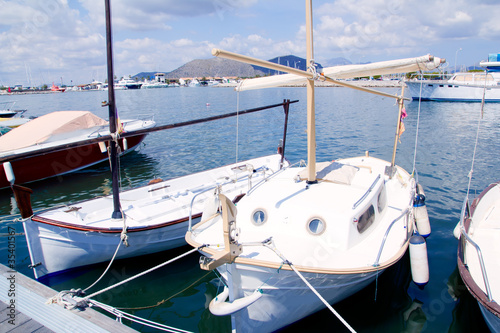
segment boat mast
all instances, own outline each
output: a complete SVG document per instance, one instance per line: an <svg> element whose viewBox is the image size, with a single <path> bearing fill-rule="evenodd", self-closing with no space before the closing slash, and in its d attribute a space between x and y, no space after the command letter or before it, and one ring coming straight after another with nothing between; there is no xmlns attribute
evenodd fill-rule
<svg viewBox="0 0 500 333"><path fill-rule="evenodd" d="M391 162L389 177L391 178L394 173L395 164L395 160L398 143L399 140L401 135L401 126L402 118L401 120L402 112L402 111L404 107L404 102L403 98L405 89L405 85L402 88L401 96L398 100L399 109L398 114L398 118L396 130L394 143L393 148L393 152Z"/></svg>
<svg viewBox="0 0 500 333"><path fill-rule="evenodd" d="M109 122L110 134L116 134L116 122L117 116L114 92L114 78L113 67L112 46L111 15L110 4L109 0L105 0L106 24L107 63L108 85L108 100L107 105L109 109ZM119 196L119 176L117 146L118 142L116 136L114 140L109 141L110 153L110 160L112 176L113 209L112 219L121 219L122 217Z"/></svg>
<svg viewBox="0 0 500 333"><path fill-rule="evenodd" d="M307 128L308 150L308 178L307 183L312 184L317 182L316 177L316 150L315 123L315 110L314 87L314 74L313 77L307 79ZM308 71L313 74L315 73L315 68L313 48L312 1L310 0L306 0L306 33L307 55L307 61Z"/></svg>

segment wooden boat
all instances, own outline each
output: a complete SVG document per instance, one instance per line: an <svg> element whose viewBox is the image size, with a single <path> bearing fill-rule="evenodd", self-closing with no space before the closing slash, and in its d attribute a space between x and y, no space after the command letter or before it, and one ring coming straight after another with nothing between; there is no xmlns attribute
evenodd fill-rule
<svg viewBox="0 0 500 333"><path fill-rule="evenodd" d="M414 277L421 260L427 262L426 252L421 253L422 236L411 236L416 232L427 235L430 231L427 214L421 211L422 206L416 203L422 192L412 175L395 164L396 146L400 132L403 98L388 94L383 96L397 98L399 106L398 121L392 161L384 161L368 155L317 163L315 153L314 79L324 80L352 87L348 82L338 80L322 73L315 73L312 49L312 8L310 0L306 0L307 58L310 70L307 72L220 50L213 50L211 54L289 73L275 77L251 79L241 84L239 90L265 87L268 82L272 87L282 80L307 82L308 161L307 166L296 164L279 170L251 188L236 206L221 193L214 197L221 209L204 210L204 216L212 216L189 228L185 240L201 253L200 266L206 270L217 270L225 287L210 303L210 311L216 315L230 315L234 331L241 332L269 332L277 330L326 307L338 315L331 306L364 288L388 267L396 263L413 243L418 251L411 253ZM427 56L406 61L397 61L365 67L366 73L401 72L435 67L442 63L440 59ZM363 66L348 69L358 74L363 72ZM415 215L423 223L416 226Z"/></svg>
<svg viewBox="0 0 500 333"><path fill-rule="evenodd" d="M455 235L459 238L458 253L458 268L463 281L467 288L478 303L486 323L492 332L500 332L500 249L499 245L500 241L500 182L496 182L487 187L470 205L466 200L464 204L462 217L457 227Z"/></svg>
<svg viewBox="0 0 500 333"><path fill-rule="evenodd" d="M27 218L23 223L31 261L31 266L37 279L76 268L102 262L109 261L113 258L127 258L159 252L185 245L184 235L189 224L199 222L204 206L210 203L213 191L221 191L234 201L238 201L252 185L258 182L271 173L288 164L283 155L286 137L285 133L278 154L260 157L165 181L155 180L149 185L119 193L118 211L120 215L115 214L115 206L116 194L97 198L33 214L28 203L17 199L23 217ZM255 112L280 106L284 107L286 123L290 103L298 102L283 101L283 103L217 116L174 124L158 126L141 130L143 136L147 132L179 127ZM30 190L15 188L16 197ZM126 244L117 251L122 242Z"/></svg>
<svg viewBox="0 0 500 333"><path fill-rule="evenodd" d="M36 214L23 223L34 274L37 279L49 274L59 273L74 268L109 261L126 235L126 246L122 245L115 258L126 258L159 252L185 245L184 236L191 216L193 223L199 221L207 198L212 198L212 191L219 190L235 201L247 192L248 187L280 168L281 155L277 154L237 163L145 186L120 193L121 209L123 220L112 219L113 205L112 196L102 197L72 204L68 207L47 210Z"/></svg>
<svg viewBox="0 0 500 333"><path fill-rule="evenodd" d="M11 183L21 184L64 174L90 166L108 159L107 149L104 144L94 143L83 144L72 148L66 147L76 143L98 138L109 134L108 122L87 111L57 111L37 118L12 130L0 137L0 161L4 163L0 165L0 188L10 187ZM123 132L131 132L146 128L151 128L155 126L155 122L151 120L122 120ZM119 139L122 153L130 152L144 139L145 133L140 135Z"/></svg>

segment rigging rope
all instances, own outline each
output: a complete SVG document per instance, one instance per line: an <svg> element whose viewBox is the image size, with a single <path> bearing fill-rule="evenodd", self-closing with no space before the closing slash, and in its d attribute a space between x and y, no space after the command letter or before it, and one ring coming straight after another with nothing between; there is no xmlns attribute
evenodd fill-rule
<svg viewBox="0 0 500 333"><path fill-rule="evenodd" d="M417 115L416 133L414 151L414 155L413 166L412 175L415 175L417 183L418 183L418 174L416 170L416 163L417 149L418 143L419 127L420 117L421 105L422 99L421 101L422 96L423 82L423 74L424 73L420 72L420 84L419 99Z"/></svg>
<svg viewBox="0 0 500 333"><path fill-rule="evenodd" d="M236 127L236 148L235 156L236 154L236 159L235 163L239 162L238 161L238 155L239 137L239 102L240 92L238 89L237 94L237 104Z"/></svg>
<svg viewBox="0 0 500 333"><path fill-rule="evenodd" d="M472 178L473 171L476 153L477 151L481 121L483 117L484 113L485 97L487 78L487 69L485 72L485 77L483 90L483 94L481 102L480 110L480 114L477 126L475 143L473 153L470 172L469 171L468 178L469 178L468 183L467 189L466 198L467 199L469 195Z"/></svg>

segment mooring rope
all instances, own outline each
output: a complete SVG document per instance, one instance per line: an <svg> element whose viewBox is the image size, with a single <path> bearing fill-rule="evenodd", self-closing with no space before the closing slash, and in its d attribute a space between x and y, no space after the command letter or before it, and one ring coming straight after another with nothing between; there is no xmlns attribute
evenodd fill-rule
<svg viewBox="0 0 500 333"><path fill-rule="evenodd" d="M163 331L175 333L191 333L188 331L176 328L155 322L124 312L117 309L108 305L104 304L94 300L88 300L94 306L96 306L116 316L120 323L122 319L126 319L139 324Z"/></svg>
<svg viewBox="0 0 500 333"><path fill-rule="evenodd" d="M105 275L108 271L115 259L122 242L122 240L121 238L116 249L106 269L105 270L97 280L89 286L82 291L84 292L90 289L100 281Z"/></svg>
<svg viewBox="0 0 500 333"><path fill-rule="evenodd" d="M194 248L174 258L162 263L147 270L124 280L108 287L94 293L90 295L86 296L82 299L87 301L92 298L109 290L126 283L140 277L153 271L169 264L190 254L199 250L199 248Z"/></svg>
<svg viewBox="0 0 500 333"><path fill-rule="evenodd" d="M213 272L214 271L209 271L201 277L195 281L185 288L179 291L171 296L160 301L153 305L138 307L116 307L116 309L121 310L140 310L153 308L159 306L164 303L170 300L180 294L189 289L207 276Z"/></svg>
<svg viewBox="0 0 500 333"><path fill-rule="evenodd" d="M294 266L291 262L286 259L278 250L275 246L273 241L271 238L262 242L262 245L270 249L277 254L280 259L292 269L299 277L309 288L323 303L345 326L349 331L354 333L356 332L328 302L322 297L319 293L305 278Z"/></svg>

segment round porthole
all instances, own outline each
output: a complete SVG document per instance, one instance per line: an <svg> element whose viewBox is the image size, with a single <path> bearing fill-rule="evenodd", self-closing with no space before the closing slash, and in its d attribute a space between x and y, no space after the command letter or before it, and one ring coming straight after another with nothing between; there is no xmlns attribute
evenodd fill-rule
<svg viewBox="0 0 500 333"><path fill-rule="evenodd" d="M323 233L326 228L326 224L320 219L319 218L315 218L311 220L310 220L307 225L307 228L310 233L314 235L319 235Z"/></svg>
<svg viewBox="0 0 500 333"><path fill-rule="evenodd" d="M256 209L252 214L252 221L255 225L259 226L264 224L267 220L267 215L263 209Z"/></svg>

